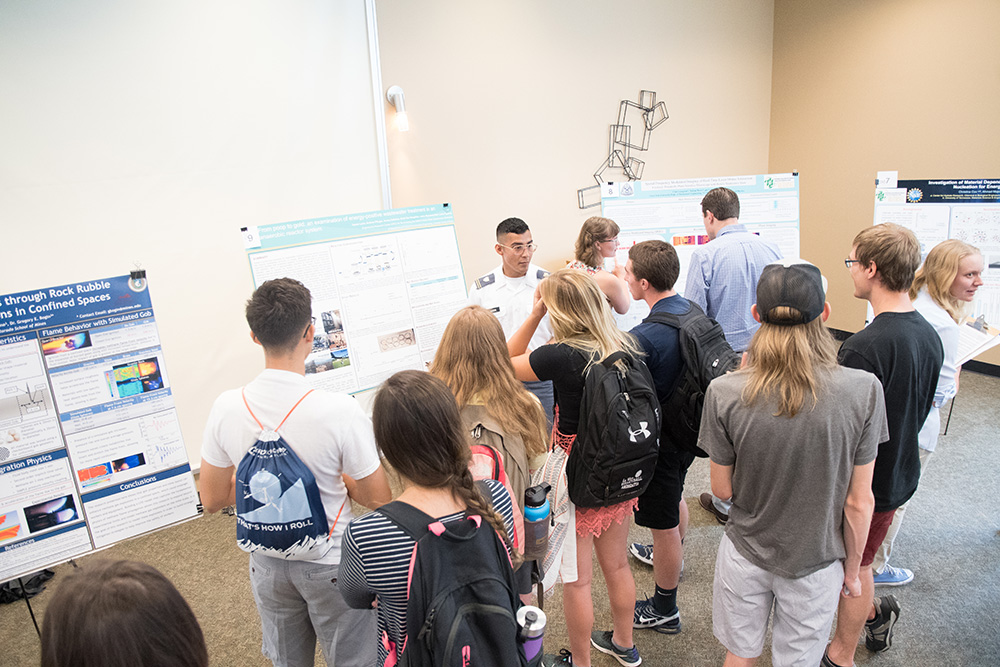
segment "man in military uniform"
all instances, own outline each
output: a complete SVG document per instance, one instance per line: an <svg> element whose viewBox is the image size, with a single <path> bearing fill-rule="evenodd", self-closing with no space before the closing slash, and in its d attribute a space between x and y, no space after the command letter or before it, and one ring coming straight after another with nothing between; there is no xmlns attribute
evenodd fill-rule
<svg viewBox="0 0 1000 667"><path fill-rule="evenodd" d="M507 339L515 332L527 318L533 308L533 296L538 283L550 273L530 261L537 248L527 224L521 219L512 217L504 220L497 226L495 251L501 258L501 264L489 273L477 279L469 288L469 304L483 306L498 318ZM540 399L551 428L554 401L552 382L525 382L525 387ZM547 343L554 336L547 314L542 320L529 343L529 351Z"/></svg>

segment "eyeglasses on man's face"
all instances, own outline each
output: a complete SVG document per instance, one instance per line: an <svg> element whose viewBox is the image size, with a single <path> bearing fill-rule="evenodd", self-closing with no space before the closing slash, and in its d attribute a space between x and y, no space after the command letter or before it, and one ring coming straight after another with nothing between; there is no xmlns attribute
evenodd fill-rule
<svg viewBox="0 0 1000 667"><path fill-rule="evenodd" d="M510 246L502 244L497 244L502 247L510 250L517 254L532 253L536 251L538 247L537 243L531 242L526 244L522 243L516 243Z"/></svg>
<svg viewBox="0 0 1000 667"><path fill-rule="evenodd" d="M844 259L845 266L849 269L850 269L852 265L857 263L861 263L861 260L849 258Z"/></svg>

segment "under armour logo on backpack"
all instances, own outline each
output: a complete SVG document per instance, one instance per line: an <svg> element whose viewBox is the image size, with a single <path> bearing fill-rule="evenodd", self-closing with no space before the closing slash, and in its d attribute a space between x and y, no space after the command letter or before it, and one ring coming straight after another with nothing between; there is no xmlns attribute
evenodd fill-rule
<svg viewBox="0 0 1000 667"><path fill-rule="evenodd" d="M642 434L643 438L649 438L651 434L647 428L648 422L642 420L639 424L639 429L632 431L634 430L629 429L630 441L633 442L637 442L636 437L638 434Z"/></svg>

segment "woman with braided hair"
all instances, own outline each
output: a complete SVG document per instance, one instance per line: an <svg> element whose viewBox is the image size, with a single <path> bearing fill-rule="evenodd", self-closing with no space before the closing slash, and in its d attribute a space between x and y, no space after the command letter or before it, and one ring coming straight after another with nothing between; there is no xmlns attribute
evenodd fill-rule
<svg viewBox="0 0 1000 667"><path fill-rule="evenodd" d="M509 548L511 536L506 527L512 525L513 517L510 497L503 485L493 481L485 482L491 497L488 502L480 493L469 470L471 454L454 395L443 381L426 372L410 370L397 373L386 380L376 395L373 407L373 423L376 442L391 467L401 478L404 489L398 499L445 523L461 520L468 514L478 514L503 537ZM339 585L346 601L353 608L370 608L376 600L379 636L386 639L379 642L377 666L382 667L398 646L402 647L406 632L407 581L414 545L413 538L380 512L372 512L351 522L344 539Z"/></svg>

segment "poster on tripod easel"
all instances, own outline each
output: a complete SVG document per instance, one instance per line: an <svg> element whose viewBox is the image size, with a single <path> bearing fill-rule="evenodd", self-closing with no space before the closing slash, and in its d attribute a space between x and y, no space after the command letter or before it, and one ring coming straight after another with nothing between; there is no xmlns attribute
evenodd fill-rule
<svg viewBox="0 0 1000 667"><path fill-rule="evenodd" d="M145 277L138 274L69 284L0 296L0 581L6 581L198 515L198 499L177 416Z"/></svg>

